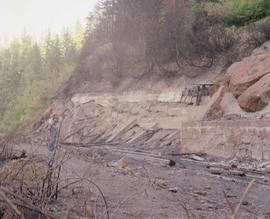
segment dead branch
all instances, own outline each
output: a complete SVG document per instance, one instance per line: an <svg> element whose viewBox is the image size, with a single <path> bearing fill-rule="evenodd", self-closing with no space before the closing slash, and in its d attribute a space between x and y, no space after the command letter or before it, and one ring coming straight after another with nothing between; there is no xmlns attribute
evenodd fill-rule
<svg viewBox="0 0 270 219"><path fill-rule="evenodd" d="M100 196L100 194L98 194L96 200L95 199L94 211L94 215L95 219L97 219L97 203Z"/></svg>
<svg viewBox="0 0 270 219"><path fill-rule="evenodd" d="M56 182L55 194L51 197L54 198L57 200L58 198L58 194L59 190L58 191L59 186L59 182L61 170L62 166L60 165L58 169L58 173L56 181L57 183Z"/></svg>
<svg viewBox="0 0 270 219"><path fill-rule="evenodd" d="M72 209L71 207L69 209L68 207L68 211L67 209L65 216L64 217L64 219L68 219L70 215L70 213Z"/></svg>
<svg viewBox="0 0 270 219"><path fill-rule="evenodd" d="M104 202L106 215L107 215L107 219L111 218L110 217L108 207L107 201L104 194L103 193L101 189L97 184L90 180L86 178L83 179L85 180L96 187L100 194Z"/></svg>
<svg viewBox="0 0 270 219"><path fill-rule="evenodd" d="M18 206L29 209L30 210L34 211L48 217L49 218L53 218L55 217L51 215L47 212L46 212L35 206L30 204L29 201L9 191L3 187L0 187L0 191L2 191L7 194L15 198L17 200L12 202Z"/></svg>
<svg viewBox="0 0 270 219"><path fill-rule="evenodd" d="M223 191L224 197L228 206L229 206L231 213L232 215L234 212L234 211L233 207L231 203L228 199L227 195L225 191Z"/></svg>
<svg viewBox="0 0 270 219"><path fill-rule="evenodd" d="M236 219L237 215L244 200L250 192L250 191L254 185L255 183L255 179L251 181L246 188L238 204L234 210L231 219Z"/></svg>
<svg viewBox="0 0 270 219"><path fill-rule="evenodd" d="M79 176L78 177L77 180L80 181L84 181L92 185L97 189L103 200L105 207L105 211L107 218L108 219L110 218L109 210L107 201L103 192L99 186L97 184L90 180L86 178L82 177L81 177L75 173L75 175Z"/></svg>
<svg viewBox="0 0 270 219"><path fill-rule="evenodd" d="M0 190L0 196L2 197L3 201L7 203L7 205L11 208L9 209L13 210L16 214L17 215L22 219L26 219L25 218L23 215L18 209L12 202L5 194L4 192Z"/></svg>
<svg viewBox="0 0 270 219"><path fill-rule="evenodd" d="M77 134L82 131L82 130L86 128L86 126L82 126L84 127L78 129L78 130L75 131L70 134L69 134L65 137L64 138L62 141L64 142L65 141L71 137Z"/></svg>
<svg viewBox="0 0 270 219"><path fill-rule="evenodd" d="M114 211L112 212L111 216L112 218L114 214L119 210L121 206L131 198L134 197L135 194L136 196L137 192L134 193L128 196L117 204L115 207Z"/></svg>
<svg viewBox="0 0 270 219"><path fill-rule="evenodd" d="M180 203L181 206L184 210L188 218L188 219L192 219L189 211L185 204Z"/></svg>
<svg viewBox="0 0 270 219"><path fill-rule="evenodd" d="M28 165L31 160L29 159L25 161L25 162L21 167L20 169L19 167L19 169L14 176L13 175L12 182L15 178L16 180L16 178L20 173L25 167L26 167L27 163ZM40 149L41 146L39 146L36 148L35 149L33 152L34 154L37 150L38 152L38 149ZM10 175L8 174L4 177L6 178Z"/></svg>

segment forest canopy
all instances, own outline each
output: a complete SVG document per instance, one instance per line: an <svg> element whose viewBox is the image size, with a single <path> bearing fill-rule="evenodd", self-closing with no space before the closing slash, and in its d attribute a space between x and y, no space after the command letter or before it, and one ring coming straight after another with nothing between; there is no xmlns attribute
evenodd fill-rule
<svg viewBox="0 0 270 219"><path fill-rule="evenodd" d="M245 29L246 33L238 32L238 27L249 25L270 15L270 7L269 0L159 0L100 0L97 6L96 13L92 14L88 17L89 23L87 30L88 32L88 38L84 53L85 56L89 55L98 47L109 42L113 44L113 48L115 56L115 61L119 73L123 67L126 60L126 45L133 46L133 53L144 59L151 69L154 65L159 67L162 72L168 72L163 67L164 64L173 62L177 64L179 72L186 65L197 67L210 67L213 63L216 57L229 52L238 45L244 43L248 46L255 41L249 39L255 35L251 30ZM255 36L260 38L257 43L268 39L267 26L261 26L256 31L263 34Z"/></svg>
<svg viewBox="0 0 270 219"><path fill-rule="evenodd" d="M0 95L0 131L10 130L20 124L26 123L32 120L34 115L47 104L49 99L56 93L60 85L68 79L78 61L81 49L84 42L84 30L80 23L77 23L74 32L66 29L59 34L52 34L48 32L44 40L39 42L34 41L31 36L26 33L18 39L13 40L8 46L0 48L0 86L1 90Z"/></svg>

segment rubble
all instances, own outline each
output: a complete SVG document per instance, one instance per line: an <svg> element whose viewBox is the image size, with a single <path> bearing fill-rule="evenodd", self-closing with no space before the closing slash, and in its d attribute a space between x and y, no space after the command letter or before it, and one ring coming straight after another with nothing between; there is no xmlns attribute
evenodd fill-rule
<svg viewBox="0 0 270 219"><path fill-rule="evenodd" d="M114 167L123 168L124 169L128 167L128 162L125 158L121 158L121 159L111 165Z"/></svg>
<svg viewBox="0 0 270 219"><path fill-rule="evenodd" d="M167 190L173 193L177 193L178 192L178 188L176 187L172 187L174 188L170 188Z"/></svg>

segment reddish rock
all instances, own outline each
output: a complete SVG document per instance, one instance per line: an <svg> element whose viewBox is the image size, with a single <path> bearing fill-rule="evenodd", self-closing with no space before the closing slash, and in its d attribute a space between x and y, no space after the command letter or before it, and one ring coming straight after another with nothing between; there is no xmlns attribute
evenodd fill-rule
<svg viewBox="0 0 270 219"><path fill-rule="evenodd" d="M268 53L255 53L252 55L244 59L240 62L238 62L232 65L227 71L227 76L229 79L229 87L230 91L234 94L235 97L239 97L242 93L268 73L270 73L270 54Z"/></svg>
<svg viewBox="0 0 270 219"><path fill-rule="evenodd" d="M256 83L247 89L238 99L239 104L245 111L250 112L254 112L262 110L266 105L267 107L270 97L270 74L267 74Z"/></svg>
<svg viewBox="0 0 270 219"><path fill-rule="evenodd" d="M262 54L266 54L266 53L270 54L270 41L268 41L265 43L260 47L254 50L253 53L255 55Z"/></svg>

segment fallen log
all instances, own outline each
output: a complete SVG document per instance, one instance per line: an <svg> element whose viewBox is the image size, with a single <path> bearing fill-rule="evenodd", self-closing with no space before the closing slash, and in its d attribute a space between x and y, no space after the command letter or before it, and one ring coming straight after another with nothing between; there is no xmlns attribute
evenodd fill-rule
<svg viewBox="0 0 270 219"><path fill-rule="evenodd" d="M126 132L131 129L136 125L137 125L137 120L135 119L133 120L130 122L130 121L127 123L126 123L121 127L120 128L117 132L108 139L107 140L106 142L108 143L111 142L116 139L120 136L124 134Z"/></svg>
<svg viewBox="0 0 270 219"><path fill-rule="evenodd" d="M164 158L160 157L162 156L157 156L153 154L151 154L144 152L138 152L126 150L115 148L110 147L106 147L109 151L120 154L126 154L124 155L135 159L144 160L151 163L152 164L158 164L164 166L169 166L171 167L176 165L176 162L172 160Z"/></svg>
<svg viewBox="0 0 270 219"><path fill-rule="evenodd" d="M76 146L72 145L68 145L71 147L77 148L79 147L88 151L89 149L100 150L107 150L111 152L111 153L115 153L123 155L139 160L144 160L152 164L157 165L165 166L169 166L171 167L176 165L176 163L174 160L168 159L161 157L161 155L148 152L143 152L127 150L111 146L104 146L102 147L89 144L85 145L81 144L77 144Z"/></svg>

